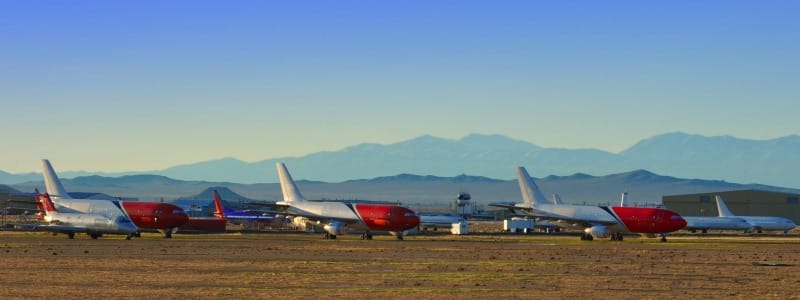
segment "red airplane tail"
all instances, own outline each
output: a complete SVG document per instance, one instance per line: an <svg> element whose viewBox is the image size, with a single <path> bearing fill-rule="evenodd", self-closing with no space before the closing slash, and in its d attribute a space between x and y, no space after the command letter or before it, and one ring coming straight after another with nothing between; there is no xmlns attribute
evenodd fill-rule
<svg viewBox="0 0 800 300"><path fill-rule="evenodd" d="M215 216L218 220L226 220L226 216L224 214L224 209L218 193L215 189L214 192L214 198L215 210L216 210L214 214Z"/></svg>
<svg viewBox="0 0 800 300"><path fill-rule="evenodd" d="M45 214L51 212L57 212L57 211L54 204L51 199L48 193L44 193L37 196L40 203L41 203L43 210Z"/></svg>

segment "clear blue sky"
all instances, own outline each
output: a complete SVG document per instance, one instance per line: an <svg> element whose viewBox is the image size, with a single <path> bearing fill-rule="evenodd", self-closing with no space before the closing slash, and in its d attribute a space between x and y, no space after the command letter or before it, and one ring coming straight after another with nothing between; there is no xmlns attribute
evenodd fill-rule
<svg viewBox="0 0 800 300"><path fill-rule="evenodd" d="M0 123L3 135L0 170L15 172L38 171L40 158L50 158L59 170L132 171L160 169L179 164L228 157L251 161L338 149L362 142L392 143L425 134L456 139L471 133L501 134L547 147L594 148L617 152L646 137L671 131L765 139L799 133L800 101L800 2L794 1L25 1L0 0Z"/></svg>

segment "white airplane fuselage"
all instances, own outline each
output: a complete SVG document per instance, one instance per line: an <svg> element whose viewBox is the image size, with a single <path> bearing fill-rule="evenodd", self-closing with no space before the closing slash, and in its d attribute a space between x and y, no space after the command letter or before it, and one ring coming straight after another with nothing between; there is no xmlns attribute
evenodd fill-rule
<svg viewBox="0 0 800 300"><path fill-rule="evenodd" d="M86 232L105 234L122 234L126 235L135 233L138 229L128 217L121 215L111 218L98 214L49 212L44 217L44 221L54 225L63 226L82 227L86 228Z"/></svg>
<svg viewBox="0 0 800 300"><path fill-rule="evenodd" d="M687 224L684 229L692 231L697 230L707 231L708 230L738 230L745 231L751 229L752 225L740 217L714 217L692 216L685 216L683 217Z"/></svg>
<svg viewBox="0 0 800 300"><path fill-rule="evenodd" d="M780 217L760 216L737 216L743 219L751 225L753 231L761 232L762 231L782 231L785 233L793 229L798 226L794 222L789 219Z"/></svg>

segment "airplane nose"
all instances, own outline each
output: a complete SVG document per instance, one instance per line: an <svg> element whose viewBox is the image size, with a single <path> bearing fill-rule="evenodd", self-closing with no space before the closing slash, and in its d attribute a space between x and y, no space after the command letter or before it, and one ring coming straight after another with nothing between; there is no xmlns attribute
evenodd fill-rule
<svg viewBox="0 0 800 300"><path fill-rule="evenodd" d="M675 225L677 226L676 230L683 228L687 225L687 223L680 215L676 214L675 215L673 218L677 219L675 221Z"/></svg>

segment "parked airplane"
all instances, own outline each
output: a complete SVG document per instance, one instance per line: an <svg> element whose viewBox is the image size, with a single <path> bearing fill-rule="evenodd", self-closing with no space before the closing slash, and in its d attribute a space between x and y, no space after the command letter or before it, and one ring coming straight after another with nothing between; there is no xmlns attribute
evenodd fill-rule
<svg viewBox="0 0 800 300"><path fill-rule="evenodd" d="M419 225L421 219L410 209L400 206L382 204L352 203L329 201L308 201L304 199L283 162L276 164L278 172L284 201L278 202L274 205L282 210L278 214L303 217L323 225L325 233L325 238L336 239L337 235L345 235L349 229L363 230L362 239L372 239L371 231L388 231L399 240L403 239L403 232Z"/></svg>
<svg viewBox="0 0 800 300"><path fill-rule="evenodd" d="M665 209L653 208L619 207L577 205L563 204L553 204L545 202L545 198L538 187L530 177L524 167L517 167L518 182L524 202L520 204L509 205L504 203L494 203L489 205L524 211L528 214L539 219L547 219L561 227L572 228L583 228L584 232L581 237L582 240L591 240L595 237L603 237L610 236L612 240L623 240L623 233L643 233L649 236L661 235L661 241L666 243L666 234L683 228L686 224L682 217L674 212Z"/></svg>
<svg viewBox="0 0 800 300"><path fill-rule="evenodd" d="M181 225L187 222L188 218L183 209L173 204L158 202L119 201L124 211L139 229L147 229L159 231L163 234L165 238L171 238L172 233ZM72 211L85 213L94 212L101 208L103 201L80 199L73 199L63 186L56 173L47 158L42 160L44 178L47 191L52 197L53 201L57 207L68 209Z"/></svg>
<svg viewBox="0 0 800 300"><path fill-rule="evenodd" d="M271 222L275 220L275 216L274 214L261 211L241 210L236 210L225 207L222 204L221 198L215 189L213 193L214 197L214 201L217 211L221 211L221 216L229 222L233 223L256 222ZM215 212L215 216L219 214Z"/></svg>
<svg viewBox="0 0 800 300"><path fill-rule="evenodd" d="M43 221L47 223L43 225L33 224L16 224L15 227L28 228L35 230L43 230L67 234L69 239L74 239L75 233L87 233L92 239L96 239L105 234L119 234L126 235L126 239L130 239L132 235L139 230L122 210L118 203L114 201L102 200L94 200L106 202L117 209L113 210L105 210L101 212L91 213L63 212L58 211L47 193L41 194L37 193L37 200L41 204L43 213Z"/></svg>
<svg viewBox="0 0 800 300"><path fill-rule="evenodd" d="M761 233L764 231L782 231L785 233L793 229L797 226L792 220L782 217L766 216L735 216L728 208L721 196L716 195L717 206L720 217L737 217L742 219L750 225L750 227L747 232L756 232Z"/></svg>
<svg viewBox="0 0 800 300"><path fill-rule="evenodd" d="M722 212L728 210L723 201L721 201L721 197L717 196L716 201L719 216L683 216L687 223L685 229L693 233L699 230L703 233L707 233L710 230L743 230L746 232L751 230L752 226L742 218L733 216L722 216L727 214Z"/></svg>

